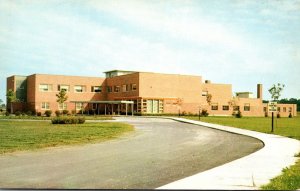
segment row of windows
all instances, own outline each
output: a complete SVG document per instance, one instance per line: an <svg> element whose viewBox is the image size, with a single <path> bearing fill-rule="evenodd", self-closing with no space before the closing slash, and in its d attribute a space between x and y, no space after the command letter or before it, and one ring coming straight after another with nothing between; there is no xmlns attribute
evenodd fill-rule
<svg viewBox="0 0 300 191"><path fill-rule="evenodd" d="M40 84L39 87L39 91L47 92L52 91L53 91L53 85L51 84ZM87 90L86 86L84 85L75 85L74 88L74 92L86 92ZM70 92L70 85L58 85L57 87L57 91L65 90L66 92ZM102 90L102 86L91 86L91 92L101 92Z"/></svg>
<svg viewBox="0 0 300 191"><path fill-rule="evenodd" d="M122 86L122 92L135 91L137 90L137 88L136 84L125 84L123 85ZM47 92L52 91L53 91L53 85L51 84L40 84L39 87L39 91ZM87 92L87 89L85 85L75 85L74 88L74 92L80 93L81 92ZM107 86L106 89L107 92L121 92L121 86ZM70 92L70 85L58 85L57 87L57 91L59 91L63 90L67 92ZM91 86L91 92L102 92L102 86Z"/></svg>
<svg viewBox="0 0 300 191"><path fill-rule="evenodd" d="M283 112L287 112L287 108L285 107L282 108ZM292 112L292 107L289 107L288 110L288 112ZM280 112L281 111L281 107L277 107L277 111ZM267 110L267 107L264 107L264 112L268 111Z"/></svg>
<svg viewBox="0 0 300 191"><path fill-rule="evenodd" d="M219 108L218 104L212 103L211 106L211 110L219 110ZM250 104L246 103L245 105L244 103L244 111L250 111ZM229 109L229 105L223 105L222 108L223 111L228 111ZM233 111L237 111L241 109L240 108L239 106L233 106Z"/></svg>
<svg viewBox="0 0 300 191"><path fill-rule="evenodd" d="M50 108L50 103L48 102L42 102L41 107L42 110L49 110ZM67 103L61 103L63 104L58 104L58 109L61 110L67 110ZM83 108L83 104L81 103L76 103L76 110L79 110Z"/></svg>
<svg viewBox="0 0 300 191"><path fill-rule="evenodd" d="M137 89L137 88L136 84L125 84L123 85L122 86L122 92L136 91ZM121 86L108 86L107 85L106 90L108 93L115 92L121 92Z"/></svg>

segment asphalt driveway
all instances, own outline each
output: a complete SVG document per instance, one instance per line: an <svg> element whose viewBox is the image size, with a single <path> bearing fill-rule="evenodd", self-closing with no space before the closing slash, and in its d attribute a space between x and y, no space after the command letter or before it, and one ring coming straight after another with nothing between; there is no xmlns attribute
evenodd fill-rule
<svg viewBox="0 0 300 191"><path fill-rule="evenodd" d="M92 144L81 146L76 146L52 148L31 152L24 152L0 155L0 188L88 188L120 189L121 188L156 188L166 184L220 165L247 155L263 147L262 142L256 139L200 126L178 122L166 119L148 118L118 118L117 121L123 121L134 125L136 129L134 133L127 134L117 139L97 144Z"/></svg>

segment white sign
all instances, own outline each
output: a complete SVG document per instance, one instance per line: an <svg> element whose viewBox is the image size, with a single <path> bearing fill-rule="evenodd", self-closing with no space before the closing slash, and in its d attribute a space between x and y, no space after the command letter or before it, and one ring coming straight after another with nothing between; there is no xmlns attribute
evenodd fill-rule
<svg viewBox="0 0 300 191"><path fill-rule="evenodd" d="M277 102L269 102L268 105L268 111L271 112L277 112Z"/></svg>

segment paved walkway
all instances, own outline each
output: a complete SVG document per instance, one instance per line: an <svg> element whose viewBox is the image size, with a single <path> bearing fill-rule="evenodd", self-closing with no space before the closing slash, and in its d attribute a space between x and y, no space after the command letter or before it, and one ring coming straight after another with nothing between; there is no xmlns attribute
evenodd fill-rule
<svg viewBox="0 0 300 191"><path fill-rule="evenodd" d="M179 121L194 124L210 127L212 128L226 131L258 138L264 142L265 146L264 148L254 153L242 158L214 168L185 178L168 184L158 188L159 189L228 189L232 190L237 189L259 189L259 187L269 182L269 180L281 174L282 169L294 164L297 159L295 154L300 152L300 141L276 135L262 133L236 128L190 120L186 119L169 117L170 118Z"/></svg>

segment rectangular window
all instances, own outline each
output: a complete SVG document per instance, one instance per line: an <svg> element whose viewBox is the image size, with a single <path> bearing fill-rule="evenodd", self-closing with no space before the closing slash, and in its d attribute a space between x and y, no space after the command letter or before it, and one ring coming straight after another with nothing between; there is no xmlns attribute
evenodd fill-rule
<svg viewBox="0 0 300 191"><path fill-rule="evenodd" d="M91 92L102 92L102 86L92 86L91 88Z"/></svg>
<svg viewBox="0 0 300 191"><path fill-rule="evenodd" d="M83 107L83 103L76 103L76 110L81 110Z"/></svg>
<svg viewBox="0 0 300 191"><path fill-rule="evenodd" d="M70 88L70 86L68 85L58 85L58 91L65 90L63 91L69 92Z"/></svg>
<svg viewBox="0 0 300 191"><path fill-rule="evenodd" d="M122 92L126 92L127 90L127 85L122 85Z"/></svg>
<svg viewBox="0 0 300 191"><path fill-rule="evenodd" d="M267 111L267 107L264 107L263 110L265 113Z"/></svg>
<svg viewBox="0 0 300 191"><path fill-rule="evenodd" d="M208 95L208 91L202 91L202 96L207 96Z"/></svg>
<svg viewBox="0 0 300 191"><path fill-rule="evenodd" d="M120 92L120 86L114 86L114 92Z"/></svg>
<svg viewBox="0 0 300 191"><path fill-rule="evenodd" d="M50 109L49 104L49 102L42 102L41 109L46 110Z"/></svg>
<svg viewBox="0 0 300 191"><path fill-rule="evenodd" d="M239 111L240 109L240 107L238 106L233 106L233 110L235 111Z"/></svg>
<svg viewBox="0 0 300 191"><path fill-rule="evenodd" d="M289 108L289 112L292 112L292 108L290 106Z"/></svg>
<svg viewBox="0 0 300 191"><path fill-rule="evenodd" d="M277 111L280 112L280 107L277 107Z"/></svg>
<svg viewBox="0 0 300 191"><path fill-rule="evenodd" d="M215 103L211 105L211 110L218 110L218 105L219 104Z"/></svg>
<svg viewBox="0 0 300 191"><path fill-rule="evenodd" d="M228 105L224 105L223 107L223 111L224 109L225 111L229 110L229 106Z"/></svg>
<svg viewBox="0 0 300 191"><path fill-rule="evenodd" d="M136 91L137 89L137 88L136 84L131 84L131 89L132 91Z"/></svg>
<svg viewBox="0 0 300 191"><path fill-rule="evenodd" d="M81 92L85 92L85 88L86 90L85 86L80 85L76 85L75 87L74 85L74 92L79 92L77 93Z"/></svg>
<svg viewBox="0 0 300 191"><path fill-rule="evenodd" d="M250 111L250 104L249 103L245 103L244 106L244 111Z"/></svg>
<svg viewBox="0 0 300 191"><path fill-rule="evenodd" d="M65 103L61 103L63 104L59 103L59 110L66 110L67 108L67 104Z"/></svg>
<svg viewBox="0 0 300 191"><path fill-rule="evenodd" d="M106 89L108 93L112 92L112 87L111 86L107 86Z"/></svg>
<svg viewBox="0 0 300 191"><path fill-rule="evenodd" d="M39 91L43 91L47 92L48 91L52 91L52 85L48 84L40 84L39 87Z"/></svg>
<svg viewBox="0 0 300 191"><path fill-rule="evenodd" d="M283 112L286 112L286 107L283 107Z"/></svg>

